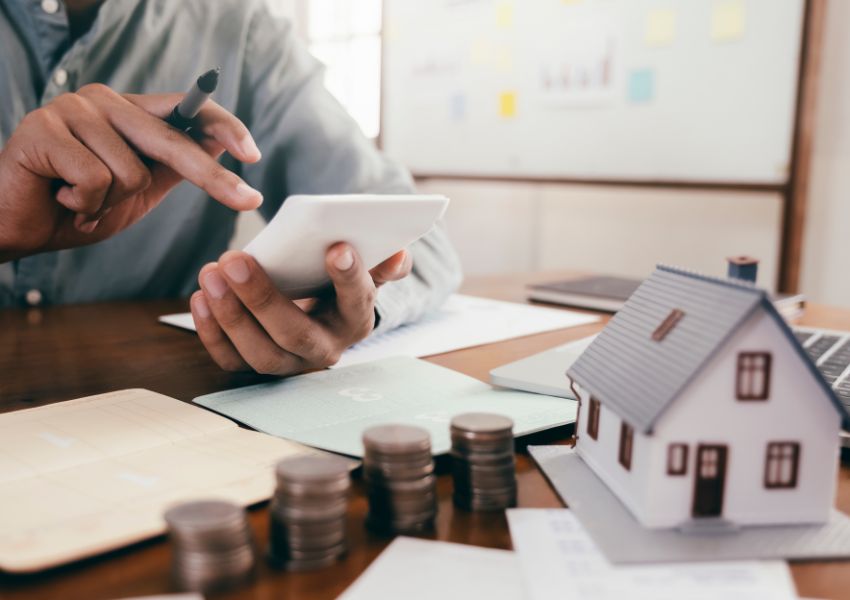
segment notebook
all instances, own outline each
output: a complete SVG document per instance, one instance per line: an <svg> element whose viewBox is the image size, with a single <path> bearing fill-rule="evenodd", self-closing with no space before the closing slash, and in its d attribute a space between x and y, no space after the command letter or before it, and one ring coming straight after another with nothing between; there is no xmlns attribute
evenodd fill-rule
<svg viewBox="0 0 850 600"><path fill-rule="evenodd" d="M234 422L192 405L146 390L136 388L0 415L0 570L11 572L32 572L80 559L159 535L166 530L161 514L171 504L192 498L213 497L249 505L269 498L274 488L273 465L282 457L314 451L292 442L239 428Z"/></svg>
<svg viewBox="0 0 850 600"><path fill-rule="evenodd" d="M422 360L406 357L396 357L378 361L298 376L278 381L201 396L195 402L256 429L318 448L352 456L362 456L362 432L370 426L391 423L409 424L423 427L431 433L433 454L443 454L451 448L449 422L454 415L467 412L493 412L506 415L514 420L514 435L523 435L575 422L577 403L573 400L495 388L476 379Z"/></svg>

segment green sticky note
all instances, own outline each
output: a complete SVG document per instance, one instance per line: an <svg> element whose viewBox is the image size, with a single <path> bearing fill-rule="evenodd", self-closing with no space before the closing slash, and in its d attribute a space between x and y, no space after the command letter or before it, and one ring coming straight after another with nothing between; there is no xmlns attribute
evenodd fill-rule
<svg viewBox="0 0 850 600"><path fill-rule="evenodd" d="M198 397L194 402L260 431L322 449L354 456L363 456L361 433L370 426L390 423L416 425L431 431L433 454L445 454L451 447L449 424L452 417L465 412L494 412L514 419L516 436L575 422L577 402L571 400L496 388L460 373L415 358L397 357L333 370L327 370L282 380Z"/></svg>

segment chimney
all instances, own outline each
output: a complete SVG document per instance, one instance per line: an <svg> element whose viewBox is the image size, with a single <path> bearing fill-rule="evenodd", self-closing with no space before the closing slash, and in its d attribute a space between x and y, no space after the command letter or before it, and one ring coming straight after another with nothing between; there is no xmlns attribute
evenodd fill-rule
<svg viewBox="0 0 850 600"><path fill-rule="evenodd" d="M748 256L736 256L727 258L728 264L728 278L746 281L752 283L756 282L758 266L758 260Z"/></svg>

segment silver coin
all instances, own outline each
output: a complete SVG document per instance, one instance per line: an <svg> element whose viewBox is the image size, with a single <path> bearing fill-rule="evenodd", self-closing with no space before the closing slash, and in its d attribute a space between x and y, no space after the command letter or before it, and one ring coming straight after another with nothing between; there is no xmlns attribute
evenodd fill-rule
<svg viewBox="0 0 850 600"><path fill-rule="evenodd" d="M319 550L301 550L293 548L288 548L283 551L280 556L285 560L303 560L308 561L321 559L328 556L340 556L346 553L347 548L345 543L339 543L334 546Z"/></svg>
<svg viewBox="0 0 850 600"><path fill-rule="evenodd" d="M430 447L424 450L408 451L402 452L395 450L388 452L379 451L373 448L364 448L363 460L367 463L376 462L393 464L404 463L426 463L433 459L433 455Z"/></svg>
<svg viewBox="0 0 850 600"><path fill-rule="evenodd" d="M279 481L288 483L313 484L335 484L341 481L348 481L351 463L344 459L330 455L300 455L283 459L276 464L275 472Z"/></svg>
<svg viewBox="0 0 850 600"><path fill-rule="evenodd" d="M407 425L382 425L368 428L363 434L362 441L367 451L390 454L423 451L430 451L431 447L430 435L428 431L419 427Z"/></svg>
<svg viewBox="0 0 850 600"><path fill-rule="evenodd" d="M341 503L335 506L321 507L303 507L285 506L275 505L274 512L279 519L287 523L304 523L329 521L343 517L347 511L347 503Z"/></svg>
<svg viewBox="0 0 850 600"><path fill-rule="evenodd" d="M452 448L460 452L480 452L484 453L489 452L504 452L513 451L514 447L514 439L510 435L503 438L473 439L452 433L451 438Z"/></svg>
<svg viewBox="0 0 850 600"><path fill-rule="evenodd" d="M338 531L331 535L327 535L320 537L311 536L303 538L294 536L287 536L286 545L289 548L301 551L316 551L329 549L346 542L346 535L345 531Z"/></svg>
<svg viewBox="0 0 850 600"><path fill-rule="evenodd" d="M299 523L287 522L281 521L273 512L270 516L270 522L273 526L279 524L284 531L289 535L296 536L303 538L312 536L316 536L320 537L338 531L345 531L347 527L347 523L345 517L322 521Z"/></svg>
<svg viewBox="0 0 850 600"><path fill-rule="evenodd" d="M364 478L369 489L386 489L395 492L410 492L412 493L424 491L431 489L436 485L436 476L432 474L419 479L403 480L376 480L366 477L364 472Z"/></svg>
<svg viewBox="0 0 850 600"><path fill-rule="evenodd" d="M335 493L335 494L300 496L292 496L278 489L272 497L271 505L274 507L310 508L318 510L325 509L332 509L343 505L347 505L349 495L348 492L341 494Z"/></svg>
<svg viewBox="0 0 850 600"><path fill-rule="evenodd" d="M327 556L322 558L313 560L290 560L282 561L282 566L286 571L295 572L300 572L317 570L329 567L337 563L343 556Z"/></svg>
<svg viewBox="0 0 850 600"><path fill-rule="evenodd" d="M513 448L484 452L476 450L470 451L459 449L453 447L449 453L453 462L466 462L476 464L497 464L501 462L515 462L515 453Z"/></svg>
<svg viewBox="0 0 850 600"><path fill-rule="evenodd" d="M413 468L405 467L401 468L397 467L390 467L382 466L377 468L372 465L364 466L363 477L373 481L381 481L404 480L421 479L434 473L434 465L431 461L430 463Z"/></svg>
<svg viewBox="0 0 850 600"><path fill-rule="evenodd" d="M435 495L420 498L401 500L393 498L383 498L369 497L369 511L375 514L386 514L390 519L392 515L409 514L415 514L425 512L436 509L437 504Z"/></svg>
<svg viewBox="0 0 850 600"><path fill-rule="evenodd" d="M450 425L451 429L457 429L465 432L482 433L500 433L506 430L512 430L514 426L513 420L508 417L493 413L475 412L471 412L454 416L451 420Z"/></svg>
<svg viewBox="0 0 850 600"><path fill-rule="evenodd" d="M366 521L366 526L371 530L382 533L391 533L408 534L428 532L433 530L435 525L435 515L425 518L417 520L391 521L387 521L380 518L376 519L369 515Z"/></svg>
<svg viewBox="0 0 850 600"><path fill-rule="evenodd" d="M332 496L346 497L350 491L351 485L350 479L346 478L333 482L327 482L317 483L313 482L307 483L299 483L288 481L284 482L278 481L276 489L276 493L285 495L294 498L310 498L316 496Z"/></svg>
<svg viewBox="0 0 850 600"><path fill-rule="evenodd" d="M172 507L165 512L164 518L169 527L178 534L190 535L229 528L240 528L246 521L245 509L235 504L221 500L200 500L182 503Z"/></svg>
<svg viewBox="0 0 850 600"><path fill-rule="evenodd" d="M483 499L476 497L475 498L455 495L453 499L454 504L458 507L473 511L495 511L517 506L517 501L516 497L512 497L493 499Z"/></svg>

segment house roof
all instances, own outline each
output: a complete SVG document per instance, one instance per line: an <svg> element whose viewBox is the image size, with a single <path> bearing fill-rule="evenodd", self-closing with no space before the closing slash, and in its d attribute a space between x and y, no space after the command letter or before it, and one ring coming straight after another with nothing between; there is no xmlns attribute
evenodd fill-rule
<svg viewBox="0 0 850 600"><path fill-rule="evenodd" d="M822 376L764 291L747 282L715 278L661 265L640 286L589 347L567 371L568 376L630 424L645 432L650 432L660 416L746 319L757 309L762 308L778 323L788 341L813 374L846 422L850 422L850 415ZM670 318L674 309L685 314ZM658 328L668 318L666 331Z"/></svg>

